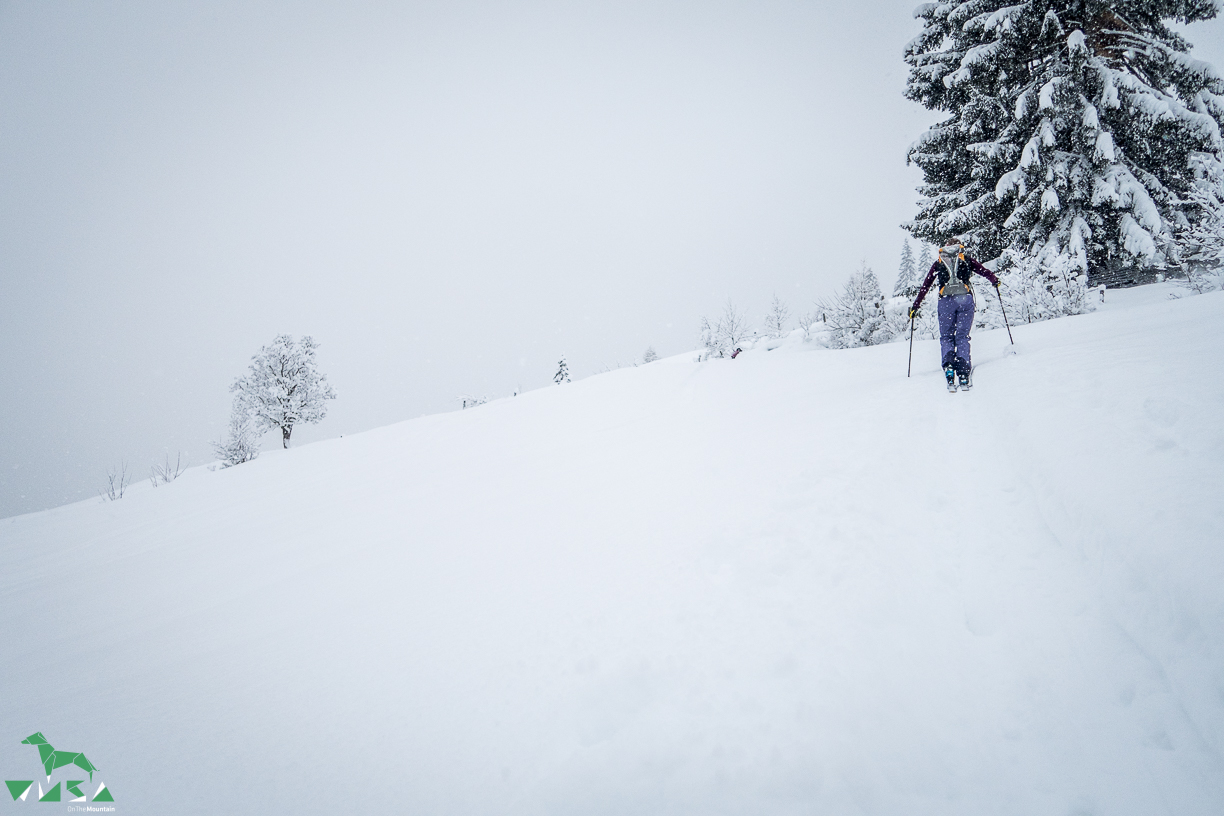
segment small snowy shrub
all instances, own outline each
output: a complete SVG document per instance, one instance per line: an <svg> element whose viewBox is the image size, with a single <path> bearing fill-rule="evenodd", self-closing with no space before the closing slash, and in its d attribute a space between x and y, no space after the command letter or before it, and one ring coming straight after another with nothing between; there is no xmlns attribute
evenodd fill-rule
<svg viewBox="0 0 1224 816"><path fill-rule="evenodd" d="M1185 250L1184 254L1186 277L1177 284L1196 294L1202 294L1222 287L1221 273L1224 268L1224 195L1219 189L1219 185L1206 184L1191 191L1187 198L1198 207L1201 216L1193 225L1187 225L1180 237Z"/></svg>
<svg viewBox="0 0 1224 816"><path fill-rule="evenodd" d="M653 362L659 358L652 346L649 346L643 354L642 363L648 363Z"/></svg>
<svg viewBox="0 0 1224 816"><path fill-rule="evenodd" d="M124 495L126 488L131 482L127 472L126 461L122 461L120 467L109 469L106 475L106 481L100 493L103 499L110 501L121 499Z"/></svg>
<svg viewBox="0 0 1224 816"><path fill-rule="evenodd" d="M803 331L804 341L808 341L812 339L812 327L820 322L820 316L816 313L806 313L799 316L797 321L799 328Z"/></svg>
<svg viewBox="0 0 1224 816"><path fill-rule="evenodd" d="M1219 270L1209 270L1199 267L1193 267L1187 270L1187 278L1180 284L1197 294L1202 294L1224 288Z"/></svg>
<svg viewBox="0 0 1224 816"><path fill-rule="evenodd" d="M162 484L168 484L176 479L182 473L185 468L181 463L181 452L176 454L176 461L172 467L166 454L164 465L159 465L155 464L151 466L151 470L150 481L153 487L157 487Z"/></svg>
<svg viewBox="0 0 1224 816"><path fill-rule="evenodd" d="M259 454L259 442L262 432L252 416L249 406L240 398L236 398L233 404L226 436L212 446L215 454L222 462L222 467L228 467L254 460Z"/></svg>

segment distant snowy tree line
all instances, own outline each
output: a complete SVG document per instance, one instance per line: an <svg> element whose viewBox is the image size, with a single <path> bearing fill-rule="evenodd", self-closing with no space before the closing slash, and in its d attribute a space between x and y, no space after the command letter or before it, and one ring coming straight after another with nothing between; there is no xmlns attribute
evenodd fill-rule
<svg viewBox="0 0 1224 816"><path fill-rule="evenodd" d="M736 349L752 347L763 340L774 346L775 342L791 335L832 348L845 348L883 343L898 338L910 328L906 312L932 262L933 253L930 246L922 244L917 262L911 242L905 241L903 245L896 283L891 297L885 296L875 273L864 263L837 293L815 301L807 312L793 313L791 307L775 294L762 318L761 331L754 328L746 313L729 300L716 318L702 317L699 326L700 360L732 357ZM920 333L935 331L934 319L924 314L915 329Z"/></svg>

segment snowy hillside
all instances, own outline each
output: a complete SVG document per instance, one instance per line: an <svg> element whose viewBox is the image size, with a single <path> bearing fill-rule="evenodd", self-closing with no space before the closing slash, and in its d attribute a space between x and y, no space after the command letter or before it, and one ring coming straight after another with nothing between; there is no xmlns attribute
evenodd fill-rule
<svg viewBox="0 0 1224 816"><path fill-rule="evenodd" d="M830 352L795 343L698 364L688 355L273 455L226 471L191 470L174 484L0 521L0 766L6 779L40 779L36 750L20 741L38 730L57 748L86 752L123 813L703 814L1206 814L1224 811L1224 292L1173 301L1157 286L1117 293L1095 314L1015 328L1018 355L1005 355L1005 332L975 335L975 390L948 395L931 340L914 343L914 377L905 379L905 344ZM79 768L60 768L51 781L80 778Z"/></svg>

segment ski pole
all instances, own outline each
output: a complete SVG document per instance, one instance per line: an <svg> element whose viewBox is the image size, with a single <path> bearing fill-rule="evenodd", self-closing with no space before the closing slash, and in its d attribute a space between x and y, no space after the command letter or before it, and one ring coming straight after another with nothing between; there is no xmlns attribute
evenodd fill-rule
<svg viewBox="0 0 1224 816"><path fill-rule="evenodd" d="M911 314L911 327L909 345L909 360L907 364L907 378L910 377L912 366L912 348L914 325L915 318Z"/></svg>
<svg viewBox="0 0 1224 816"><path fill-rule="evenodd" d="M996 293L999 298L1002 312L1009 336L1009 340L1013 346L1014 344L1014 340L1011 335L1009 322L1008 322L1004 305L1001 296L1001 292L998 286L996 284Z"/></svg>

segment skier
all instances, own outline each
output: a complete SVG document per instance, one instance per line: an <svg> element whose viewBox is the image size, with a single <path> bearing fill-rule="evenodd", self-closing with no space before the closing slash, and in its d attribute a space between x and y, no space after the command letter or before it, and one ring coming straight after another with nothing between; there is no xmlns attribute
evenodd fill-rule
<svg viewBox="0 0 1224 816"><path fill-rule="evenodd" d="M950 392L956 392L958 377L960 388L968 390L971 385L970 333L975 311L975 304L970 277L973 271L987 278L997 289L999 285L997 277L974 258L965 256L963 245L953 240L939 250L939 257L931 266L913 304L908 316L914 318L929 288L938 276L939 287L938 318L940 333L942 364Z"/></svg>

